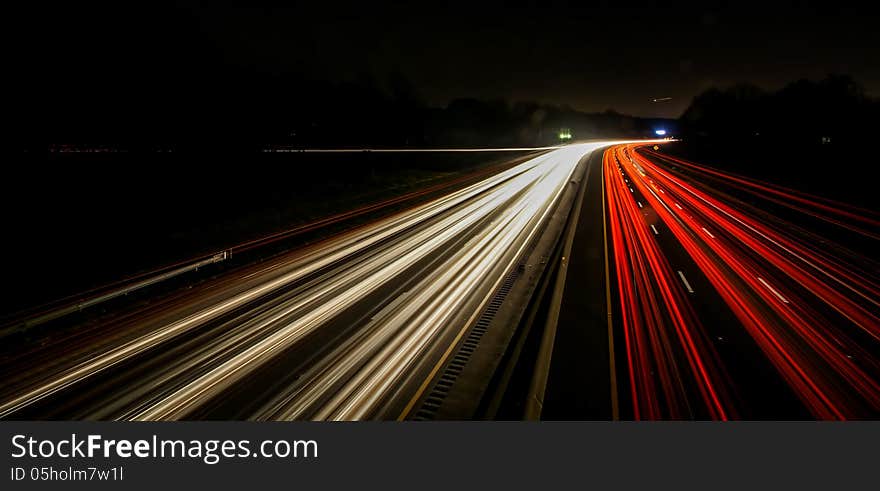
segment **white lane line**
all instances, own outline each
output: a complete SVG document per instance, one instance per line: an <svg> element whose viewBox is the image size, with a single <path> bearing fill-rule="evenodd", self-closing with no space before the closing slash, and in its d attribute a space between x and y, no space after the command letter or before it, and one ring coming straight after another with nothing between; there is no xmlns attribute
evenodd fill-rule
<svg viewBox="0 0 880 491"><path fill-rule="evenodd" d="M639 201L637 201L637 203L639 207L639 208L643 208L643 206L641 202Z"/></svg>
<svg viewBox="0 0 880 491"><path fill-rule="evenodd" d="M655 235L659 235L659 233L656 227L652 224L651 227Z"/></svg>
<svg viewBox="0 0 880 491"><path fill-rule="evenodd" d="M678 203L674 203L675 206L680 210L682 210L682 208Z"/></svg>
<svg viewBox="0 0 880 491"><path fill-rule="evenodd" d="M400 149L378 148L336 149L328 149L314 148L310 149L290 148L264 148L261 152L268 153L437 153L460 152L497 152L520 151L554 150L564 148L562 146L548 146L544 147L520 147L498 148L439 148L435 149L429 148L404 148Z"/></svg>
<svg viewBox="0 0 880 491"><path fill-rule="evenodd" d="M662 188L659 188L657 189L660 193L665 194L665 193Z"/></svg>
<svg viewBox="0 0 880 491"><path fill-rule="evenodd" d="M711 238L714 239L715 237L712 233L708 231L705 227L701 227L704 232Z"/></svg>
<svg viewBox="0 0 880 491"><path fill-rule="evenodd" d="M685 276L682 271L678 270L677 272L689 293L694 293L694 291L685 277Z"/></svg>
<svg viewBox="0 0 880 491"><path fill-rule="evenodd" d="M815 263L800 255L796 252L774 240L740 219L732 215L727 211L703 197L698 195L691 188L684 188L687 192L713 208L723 213L732 220L771 243L785 251L801 261L827 276L867 301L879 306L880 304L877 300L854 288L851 284L847 283L843 280L827 271Z"/></svg>
<svg viewBox="0 0 880 491"><path fill-rule="evenodd" d="M630 193L634 193L633 188L630 187L629 190L632 192Z"/></svg>
<svg viewBox="0 0 880 491"><path fill-rule="evenodd" d="M784 297L768 283L762 278L761 277L757 277L758 280L769 290L778 298L784 303L788 304L790 302Z"/></svg>

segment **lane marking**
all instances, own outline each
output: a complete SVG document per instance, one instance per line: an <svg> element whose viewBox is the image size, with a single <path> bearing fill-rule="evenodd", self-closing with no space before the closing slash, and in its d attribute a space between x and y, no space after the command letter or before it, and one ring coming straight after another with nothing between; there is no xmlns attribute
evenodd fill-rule
<svg viewBox="0 0 880 491"><path fill-rule="evenodd" d="M521 147L499 148L441 148L437 149L425 148L406 148L400 149L378 148L340 149L329 149L313 148L309 149L291 148L264 148L261 152L268 153L437 153L460 152L493 152L526 151L555 150L563 148L563 146L548 146L544 147Z"/></svg>
<svg viewBox="0 0 880 491"><path fill-rule="evenodd" d="M565 287L569 262L564 259L571 256L573 245L578 227L581 210L589 181L594 165L589 165L590 160L586 160L587 167L582 187L578 191L572 203L573 207L566 219L562 233L563 244L559 268L556 273L556 280L552 287L546 322L539 346L529 387L524 416L525 420L540 420L549 377L559 318Z"/></svg>
<svg viewBox="0 0 880 491"><path fill-rule="evenodd" d="M659 233L656 227L652 224L651 227L655 235L659 235Z"/></svg>
<svg viewBox="0 0 880 491"><path fill-rule="evenodd" d="M678 270L677 272L689 293L694 293L694 291L689 283L686 278L682 271Z"/></svg>
<svg viewBox="0 0 880 491"><path fill-rule="evenodd" d="M708 231L705 227L701 227L704 232L711 238L714 239L715 237L712 233Z"/></svg>
<svg viewBox="0 0 880 491"><path fill-rule="evenodd" d="M639 201L637 201L637 203L639 207L639 208L643 208L643 206L641 202Z"/></svg>
<svg viewBox="0 0 880 491"><path fill-rule="evenodd" d="M784 297L767 282L762 278L761 277L757 277L758 280L769 290L778 298L784 303L789 304L789 301Z"/></svg>
<svg viewBox="0 0 880 491"><path fill-rule="evenodd" d="M458 344L461 339L473 326L485 305L489 303L490 298L486 298L479 307L463 325L452 341L447 347L428 375L417 389L415 393L396 419L399 421L405 420L427 389L454 350L460 346ZM588 166L582 185L585 190L592 168ZM501 284L505 277L503 274L489 290L494 292ZM521 254L526 245L522 245L515 255ZM549 208L542 220L550 215ZM580 193L580 203L582 203L584 193ZM526 241L527 244L532 236L529 236ZM590 150L589 154L599 149ZM574 199L577 203L578 196Z"/></svg>
<svg viewBox="0 0 880 491"><path fill-rule="evenodd" d="M605 207L606 195L604 183L604 155L601 169L603 169L601 176L603 239L604 245L605 279L608 345L609 349L610 383L612 418L615 421L619 420L619 409L618 394L616 376L616 367L614 343L613 330L611 293L608 247L606 215Z"/></svg>
<svg viewBox="0 0 880 491"><path fill-rule="evenodd" d="M682 210L682 208L678 203L674 203L675 206L680 210Z"/></svg>

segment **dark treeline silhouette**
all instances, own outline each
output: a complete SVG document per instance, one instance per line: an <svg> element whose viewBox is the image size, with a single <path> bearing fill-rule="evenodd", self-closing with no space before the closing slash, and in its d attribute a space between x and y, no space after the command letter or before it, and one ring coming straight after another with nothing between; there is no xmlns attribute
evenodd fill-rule
<svg viewBox="0 0 880 491"><path fill-rule="evenodd" d="M749 139L783 138L805 144L846 144L855 142L874 133L880 112L880 101L867 96L863 88L847 75L831 75L819 81L801 80L789 84L777 91L766 91L753 85L741 84L725 89L710 89L697 96L681 118L681 129L687 137L718 139L744 138Z"/></svg>
<svg viewBox="0 0 880 491"><path fill-rule="evenodd" d="M252 149L270 145L298 147L359 147L537 146L559 143L559 129L568 128L575 139L650 136L656 126L670 126L671 121L631 117L610 110L594 114L580 112L569 107L499 100L456 99L443 108L426 105L403 75L395 74L382 83L367 74L351 82L335 83L304 79L298 74L253 73L230 67L211 67L202 71L184 70L171 79L145 83L136 90L130 85L111 82L122 76L113 72L99 75L109 81L98 85L89 81L67 80L51 92L26 102L17 118L18 142L32 150L63 145L107 145L130 150L142 149L205 150L216 146Z"/></svg>
<svg viewBox="0 0 880 491"><path fill-rule="evenodd" d="M586 114L570 108L531 103L459 99L440 107L428 103L403 72L362 66L337 76L320 70L321 64L342 65L336 60L321 60L308 46L277 58L248 48L248 36L239 38L235 30L215 35L210 31L223 28L184 9L89 8L75 4L64 9L13 16L16 44L5 63L8 78L3 175L8 185L0 195L7 240L0 248L1 256L15 259L4 272L15 291L0 302L0 312L15 309L274 232L414 189L435 180L522 155L518 153L394 154L360 152L343 155L256 152L267 147L387 147L528 146L557 143L560 129L568 128L574 139L635 136L651 131L655 122L614 113ZM309 19L284 18L283 32L309 43ZM125 153L68 153L64 150L121 150Z"/></svg>
<svg viewBox="0 0 880 491"><path fill-rule="evenodd" d="M320 65L334 60L319 61L296 52L279 62L262 62L257 54L236 57L235 50L247 45L247 39L231 41L223 48L198 16L185 9L128 11L124 9L90 10L74 6L47 16L34 13L15 18L23 46L13 50L6 65L9 76L8 105L4 113L11 129L9 141L33 150L59 145L106 146L128 149L208 149L219 146L250 149L265 145L289 145L305 147L508 145L532 145L556 143L559 128L570 128L574 138L637 136L651 130L652 122L613 113L585 114L566 107L498 101L455 100L445 107L430 107L402 72L375 71L367 65L351 70L361 75L337 75L334 82L323 81ZM303 25L284 26L292 33L309 29L306 19Z"/></svg>
<svg viewBox="0 0 880 491"><path fill-rule="evenodd" d="M668 150L701 162L803 189L819 195L833 197L872 208L878 206L872 180L856 178L864 169L871 171L877 160L865 145L873 140L880 118L880 101L867 95L860 85L848 75L831 75L818 81L798 80L772 92L744 83L724 89L713 88L697 96L678 121L683 144L669 145Z"/></svg>

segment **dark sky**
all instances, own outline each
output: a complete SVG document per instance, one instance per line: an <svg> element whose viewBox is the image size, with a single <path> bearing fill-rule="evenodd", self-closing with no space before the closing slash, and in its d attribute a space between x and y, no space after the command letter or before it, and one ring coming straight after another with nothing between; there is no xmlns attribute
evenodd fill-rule
<svg viewBox="0 0 880 491"><path fill-rule="evenodd" d="M880 95L880 31L877 14L833 3L758 3L732 2L726 5L665 3L647 7L584 6L590 2L396 2L377 6L376 2L344 3L325 1L306 6L277 9L205 8L186 4L149 10L83 10L72 7L63 12L48 10L32 11L8 19L19 29L16 49L31 65L47 57L63 58L87 52L89 62L111 67L120 57L173 77L177 68L188 63L229 64L255 72L290 72L330 81L352 80L370 73L381 81L393 72L405 75L428 103L442 105L457 97L499 98L566 104L585 111L615 110L636 115L677 117L700 90L745 81L772 89L801 77L818 78L830 73L852 74L872 95ZM672 97L669 103L652 103L651 98Z"/></svg>

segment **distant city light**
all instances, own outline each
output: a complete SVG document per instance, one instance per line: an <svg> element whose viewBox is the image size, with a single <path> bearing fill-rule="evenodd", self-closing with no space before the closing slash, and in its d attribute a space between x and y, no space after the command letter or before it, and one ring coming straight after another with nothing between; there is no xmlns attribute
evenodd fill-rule
<svg viewBox="0 0 880 491"><path fill-rule="evenodd" d="M655 129L655 134L659 136L663 136L666 135L666 130L664 129L657 129L656 131Z"/></svg>

